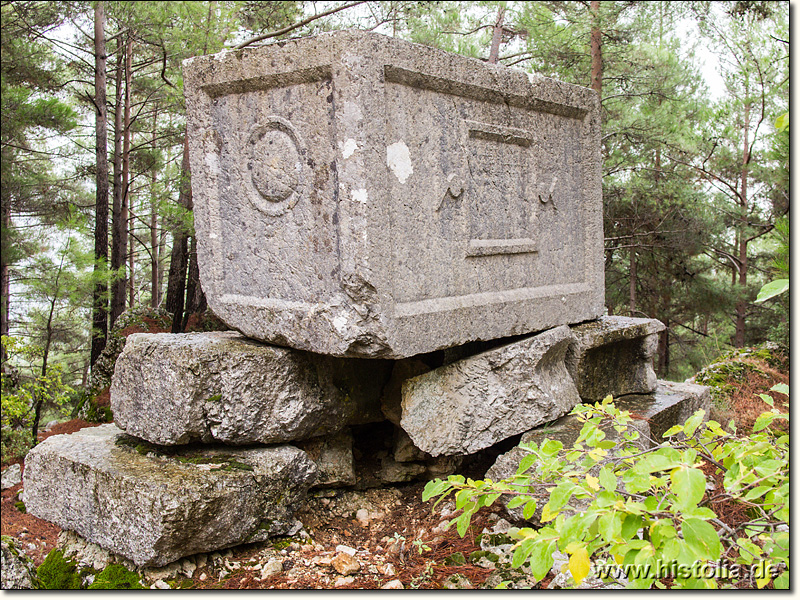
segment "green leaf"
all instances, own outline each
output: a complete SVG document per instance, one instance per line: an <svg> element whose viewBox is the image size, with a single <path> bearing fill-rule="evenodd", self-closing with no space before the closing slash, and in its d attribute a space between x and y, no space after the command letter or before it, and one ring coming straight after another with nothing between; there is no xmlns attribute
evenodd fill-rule
<svg viewBox="0 0 800 600"><path fill-rule="evenodd" d="M422 498L423 501L427 501L436 496L440 495L450 487L448 482L445 482L439 479L436 479L427 483L423 491Z"/></svg>
<svg viewBox="0 0 800 600"><path fill-rule="evenodd" d="M535 499L530 499L526 504L523 510L523 518L528 520L532 519L534 515L536 510L537 504Z"/></svg>
<svg viewBox="0 0 800 600"><path fill-rule="evenodd" d="M556 546L556 540L537 540L532 549L530 555L530 560L529 562L532 574L538 581L542 580L550 571L554 562L553 554Z"/></svg>
<svg viewBox="0 0 800 600"><path fill-rule="evenodd" d="M684 509L696 506L704 497L706 480L703 472L695 468L679 467L670 474L671 482L672 480L671 491L677 496L679 506Z"/></svg>
<svg viewBox="0 0 800 600"><path fill-rule="evenodd" d="M789 589L790 582L789 573L790 572L786 571L780 575L775 579L773 584L775 589Z"/></svg>
<svg viewBox="0 0 800 600"><path fill-rule="evenodd" d="M669 470L681 464L677 461L673 460L662 454L652 454L648 456L645 456L634 468L637 472L650 473Z"/></svg>
<svg viewBox="0 0 800 600"><path fill-rule="evenodd" d="M607 491L614 492L617 486L617 477L609 467L605 466L600 470L598 475L600 483Z"/></svg>
<svg viewBox="0 0 800 600"><path fill-rule="evenodd" d="M456 521L457 525L457 531L460 537L464 537L469 526L471 517L471 513L465 511L458 517Z"/></svg>
<svg viewBox="0 0 800 600"><path fill-rule="evenodd" d="M511 566L515 569L520 567L525 561L531 553L535 546L538 540L537 538L530 537L523 540L514 550Z"/></svg>
<svg viewBox="0 0 800 600"><path fill-rule="evenodd" d="M777 279L779 280L772 281L764 285L759 292L756 298L755 302L763 302L778 295L782 294L789 290L789 279Z"/></svg>
<svg viewBox="0 0 800 600"><path fill-rule="evenodd" d="M643 518L637 515L629 514L625 518L622 524L620 533L622 538L627 540L634 536L642 528L643 522Z"/></svg>
<svg viewBox="0 0 800 600"><path fill-rule="evenodd" d="M684 432L687 437L691 437L695 432L697 428L702 422L705 416L705 412L702 408L693 414L686 422L684 425Z"/></svg>
<svg viewBox="0 0 800 600"><path fill-rule="evenodd" d="M508 503L507 508L510 509L516 508L524 504L528 501L528 497L523 495L519 495L512 498Z"/></svg>
<svg viewBox="0 0 800 600"><path fill-rule="evenodd" d="M522 458L517 469L516 474L522 474L524 473L533 466L537 459L537 456L534 454L528 454Z"/></svg>
<svg viewBox="0 0 800 600"><path fill-rule="evenodd" d="M555 511L565 506L576 490L575 484L569 481L562 481L556 488L552 490L548 504L549 504L551 511Z"/></svg>
<svg viewBox="0 0 800 600"><path fill-rule="evenodd" d="M722 547L716 530L708 523L699 519L691 518L685 520L681 527L684 540L694 553L699 559L716 560L720 557Z"/></svg>
<svg viewBox="0 0 800 600"><path fill-rule="evenodd" d="M681 432L683 432L683 425L675 425L670 428L666 431L664 433L662 437L669 437Z"/></svg>
<svg viewBox="0 0 800 600"><path fill-rule="evenodd" d="M775 127L777 131L782 132L789 128L790 115L789 111L781 115L776 119L775 123Z"/></svg>
<svg viewBox="0 0 800 600"><path fill-rule="evenodd" d="M788 385L783 383L777 383L769 390L784 394L788 396L789 395L789 391L790 389Z"/></svg>

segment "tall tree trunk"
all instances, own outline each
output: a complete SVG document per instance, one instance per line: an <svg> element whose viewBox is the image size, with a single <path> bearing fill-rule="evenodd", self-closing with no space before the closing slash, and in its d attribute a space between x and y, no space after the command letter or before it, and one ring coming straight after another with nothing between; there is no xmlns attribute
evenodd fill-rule
<svg viewBox="0 0 800 600"><path fill-rule="evenodd" d="M107 292L108 224L108 199L109 189L107 143L106 76L105 18L104 2L100 1L95 5L94 22L95 81L96 129L96 187L94 247L95 264L94 271L96 277L93 293L93 325L91 351L91 364L95 363L105 346L108 331L107 316Z"/></svg>
<svg viewBox="0 0 800 600"><path fill-rule="evenodd" d="M186 304L183 317L181 330L185 332L190 315L204 312L207 306L206 298L201 285L199 274L199 267L197 259L196 239L196 235L192 235L189 251L189 262L187 278L186 297Z"/></svg>
<svg viewBox="0 0 800 600"><path fill-rule="evenodd" d="M598 95L602 100L602 90L603 68L601 33L599 12L600 4L599 0L592 0L590 4L590 10L593 21L590 34L591 77L591 87Z"/></svg>
<svg viewBox="0 0 800 600"><path fill-rule="evenodd" d="M123 78L125 58L125 47L120 39L117 55L117 64L115 78L115 86L114 157L114 175L112 221L111 262L111 267L115 275L112 284L110 325L113 326L117 319L125 309L126 280L125 267L125 242L127 238L127 226L122 213L124 190L122 167L123 149Z"/></svg>
<svg viewBox="0 0 800 600"><path fill-rule="evenodd" d="M127 233L133 231L133 221L130 217L130 156L131 134L131 81L133 42L131 33L129 32L126 40L125 53L125 93L124 116L123 163L123 219L126 225L126 237L130 239L124 241L125 245L130 244L127 254L128 262L128 286L129 298L128 307L132 308L134 304L134 270L133 237Z"/></svg>
<svg viewBox="0 0 800 600"><path fill-rule="evenodd" d="M493 33L488 61L489 63L496 64L499 58L499 50L502 40L504 19L506 10L505 6L501 5L498 8L497 20L493 29Z"/></svg>
<svg viewBox="0 0 800 600"><path fill-rule="evenodd" d="M151 149L153 154L154 160L151 172L150 213L150 218L149 227L150 231L151 263L151 308L157 308L160 303L160 284L159 261L158 218L157 206L158 207L156 192L157 176L156 161L155 163L157 136L156 132L157 120L157 111L154 111L153 118L153 128L151 144Z"/></svg>
<svg viewBox="0 0 800 600"><path fill-rule="evenodd" d="M745 323L748 305L746 294L748 270L748 258L747 254L748 236L746 229L747 215L749 207L748 190L749 164L750 159L749 152L749 136L751 105L749 100L744 106L743 149L740 182L740 196L739 200L741 211L738 240L737 259L739 268L738 279L740 298L736 305L736 315L735 346L742 348L745 344Z"/></svg>
<svg viewBox="0 0 800 600"><path fill-rule="evenodd" d="M629 269L630 282L629 287L629 306L630 316L634 317L637 310L636 288L637 280L637 271L636 252L633 246L630 248Z"/></svg>
<svg viewBox="0 0 800 600"><path fill-rule="evenodd" d="M0 335L5 336L9 335L10 297L9 299L10 287L10 277L9 264L7 261L7 252L3 248L4 252L0 252ZM2 227L5 232L4 236L10 234L11 222L11 208L10 195L4 191L2 194ZM5 372L5 363L7 359L7 354L4 347L0 346L0 372Z"/></svg>
<svg viewBox="0 0 800 600"><path fill-rule="evenodd" d="M167 291L165 302L165 309L173 315L172 332L177 333L182 331L183 323L184 301L188 260L188 236L182 221L174 231ZM180 190L178 204L190 211L193 207L191 192L189 166L188 137L184 137Z"/></svg>

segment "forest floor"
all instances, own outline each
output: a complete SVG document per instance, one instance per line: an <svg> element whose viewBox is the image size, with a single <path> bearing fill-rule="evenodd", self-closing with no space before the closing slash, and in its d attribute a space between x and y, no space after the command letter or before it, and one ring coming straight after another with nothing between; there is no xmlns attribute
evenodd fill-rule
<svg viewBox="0 0 800 600"><path fill-rule="evenodd" d="M454 565L449 557L460 552L465 557L480 549L480 537L485 528L491 529L504 516L498 507L483 508L474 518L467 535L459 537L454 528L445 531L444 524L452 518L448 504L432 510L433 502L422 502L424 482L360 491L340 491L333 497L310 497L297 516L312 539L244 545L215 554L172 582L173 587L201 589L375 589L383 587L433 589L444 587L448 579L458 578L460 588L483 587L494 570L470 563ZM768 390L775 384L789 382L788 364L770 365L761 358L744 356L735 359L753 368L726 370L717 383L726 391L716 399L711 416L726 425L732 418L739 433L751 432L755 418L769 407L757 395L768 392L776 401L776 405L788 410L788 397ZM59 527L21 511L17 496L22 483L2 492L2 535L14 536L37 566L58 543ZM734 526L748 517L739 504L711 506L726 524ZM85 421L73 420L55 426L40 435L39 439L96 425ZM358 570L352 573L337 571L331 561L342 552L353 554ZM534 587L546 588L549 577Z"/></svg>

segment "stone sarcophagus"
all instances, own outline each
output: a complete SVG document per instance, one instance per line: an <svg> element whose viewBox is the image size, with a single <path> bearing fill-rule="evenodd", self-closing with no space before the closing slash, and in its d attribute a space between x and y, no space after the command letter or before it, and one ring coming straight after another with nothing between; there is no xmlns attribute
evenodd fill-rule
<svg viewBox="0 0 800 600"><path fill-rule="evenodd" d="M193 196L201 278L210 306L226 323L251 338L330 355L399 358L479 340L490 340L593 319L602 315L604 296L599 102L592 91L375 34L346 31L188 60L184 65Z"/></svg>

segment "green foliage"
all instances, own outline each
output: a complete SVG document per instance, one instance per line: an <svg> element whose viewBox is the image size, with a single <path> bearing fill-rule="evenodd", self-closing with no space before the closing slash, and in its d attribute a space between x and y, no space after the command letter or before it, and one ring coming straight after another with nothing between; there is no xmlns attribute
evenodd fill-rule
<svg viewBox="0 0 800 600"><path fill-rule="evenodd" d="M760 589L773 580L775 588L788 587L789 435L772 432L771 423L789 416L774 409L759 416L753 435L741 437L725 432L717 422L704 420L703 410L664 433L667 440L643 451L634 444L640 434L628 427L633 419L628 412L616 409L610 396L601 403L577 406L572 413L584 423L575 446L566 450L559 441L547 440L520 446L528 451L515 476L498 482L466 479L459 475L427 483L422 499L438 498L436 503L453 494L460 514L451 521L463 537L475 512L503 497L510 500L509 507L524 507L525 518L532 519L537 509L537 498L548 498L541 508L540 528L511 529L515 541L512 568L528 563L535 578L541 579L551 570L555 549L569 554L568 568L577 586L591 571L593 565L608 564L625 567L631 589L660 586L659 564L706 565L725 559L746 569L764 560L776 567L774 579L769 568L757 578L754 571L731 572L731 579L701 578L696 571L677 572L671 584L676 588L727 587L747 578ZM711 508L711 499L747 505L750 519L738 525L726 525ZM722 475L723 488L707 492L706 468ZM607 439L598 425L610 422L623 440L619 447ZM578 510L569 503L573 498L582 503Z"/></svg>
<svg viewBox="0 0 800 600"><path fill-rule="evenodd" d="M50 551L41 565L37 568L37 575L40 581L41 589L57 590L70 589L81 589L81 577L75 562L64 558L63 551L56 549Z"/></svg>
<svg viewBox="0 0 800 600"><path fill-rule="evenodd" d="M141 584L139 575L120 564L110 564L97 575L93 583L89 585L87 589L148 589Z"/></svg>
<svg viewBox="0 0 800 600"><path fill-rule="evenodd" d="M20 512L24 514L25 513L27 512L25 504L21 501L18 501L14 503L14 507Z"/></svg>

